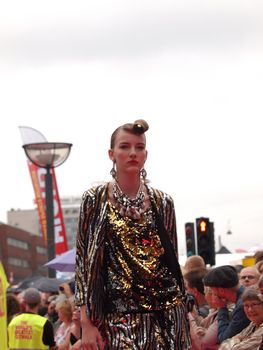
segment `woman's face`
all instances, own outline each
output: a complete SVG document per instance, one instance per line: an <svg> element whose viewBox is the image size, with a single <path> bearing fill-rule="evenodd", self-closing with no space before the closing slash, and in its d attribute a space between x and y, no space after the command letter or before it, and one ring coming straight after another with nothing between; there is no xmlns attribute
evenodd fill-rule
<svg viewBox="0 0 263 350"><path fill-rule="evenodd" d="M257 299L253 299L249 300L245 300L243 303L244 311L248 319L253 322L257 325L259 325L263 323L263 302L261 302Z"/></svg>
<svg viewBox="0 0 263 350"><path fill-rule="evenodd" d="M48 314L51 315L55 313L56 311L56 306L55 302L50 302L48 306Z"/></svg>
<svg viewBox="0 0 263 350"><path fill-rule="evenodd" d="M109 156L112 161L115 161L118 174L119 173L138 173L142 169L147 158L146 141L144 134L140 135L135 135L131 133L124 130L120 130L116 136L114 148L109 150Z"/></svg>
<svg viewBox="0 0 263 350"><path fill-rule="evenodd" d="M206 286L204 287L205 297L205 298L207 302L211 308L217 308L217 303L213 300L215 300L213 296L213 293L210 287Z"/></svg>
<svg viewBox="0 0 263 350"><path fill-rule="evenodd" d="M64 322L67 321L69 321L71 318L70 314L62 307L57 308L56 310L58 314L59 319Z"/></svg>

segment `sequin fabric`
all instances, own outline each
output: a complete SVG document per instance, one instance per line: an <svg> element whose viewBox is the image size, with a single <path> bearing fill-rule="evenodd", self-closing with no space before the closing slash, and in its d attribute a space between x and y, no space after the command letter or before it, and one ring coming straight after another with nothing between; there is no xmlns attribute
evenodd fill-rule
<svg viewBox="0 0 263 350"><path fill-rule="evenodd" d="M182 296L176 280L168 270L162 261L162 256L164 252L161 242L155 227L153 215L150 209L146 211L139 221L131 219L127 217L122 217L114 205L109 202L108 219L108 225L105 248L106 253L105 257L107 273L107 296L108 304L104 306L110 311L127 312L145 312L155 310L162 310L168 308L181 302Z"/></svg>
<svg viewBox="0 0 263 350"><path fill-rule="evenodd" d="M81 204L77 236L76 240L75 301L77 305L86 305L88 315L94 324L98 326L105 339L107 345L104 349L115 350L143 350L190 349L189 325L185 303L180 297L177 288L178 283L172 283L173 279L161 262L162 250L158 237L156 233L154 219L151 213L147 212L143 221L132 226L133 233L138 233L138 237L143 246L139 247L138 241L130 234L123 242L120 233L124 234L129 226L119 220L118 214L108 204L108 183L90 189L84 193ZM157 209L176 253L177 251L177 243L176 226L174 206L172 198L168 195L147 185L148 194L151 202L151 206ZM124 301L120 301L118 293L126 293L131 286L132 291ZM120 256L122 244L130 249L127 256ZM110 244L113 244L113 238L118 240L118 247L110 249ZM139 269L140 273L136 274L130 264L133 264ZM121 276L117 275L115 269L122 267ZM114 276L123 277L123 281L118 281ZM123 225L123 229L115 229L119 224ZM138 300L136 292L138 288L137 283L139 283ZM109 305L109 296L114 297ZM158 283L163 284L159 291ZM186 295L183 289L180 294ZM146 258L146 265L142 257ZM109 236L110 231L114 236ZM116 254L113 260L112 254Z"/></svg>

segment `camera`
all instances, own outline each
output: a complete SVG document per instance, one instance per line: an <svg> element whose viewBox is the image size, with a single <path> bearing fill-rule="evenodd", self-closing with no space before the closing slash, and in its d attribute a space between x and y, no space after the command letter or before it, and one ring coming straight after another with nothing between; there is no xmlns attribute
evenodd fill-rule
<svg viewBox="0 0 263 350"><path fill-rule="evenodd" d="M193 295L189 294L187 294L186 299L186 304L187 310L188 312L192 312L195 304L195 299Z"/></svg>

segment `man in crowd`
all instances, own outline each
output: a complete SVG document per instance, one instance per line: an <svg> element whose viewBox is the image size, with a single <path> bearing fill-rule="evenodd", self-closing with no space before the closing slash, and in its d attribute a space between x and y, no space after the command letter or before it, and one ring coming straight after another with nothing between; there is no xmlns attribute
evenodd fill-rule
<svg viewBox="0 0 263 350"><path fill-rule="evenodd" d="M18 349L45 349L56 350L56 345L54 339L54 334L52 325L48 319L42 316L38 315L38 311L41 304L41 296L38 290L34 288L28 288L24 293L23 297L25 305L25 311L19 315L15 316L9 324L8 326L9 350Z"/></svg>
<svg viewBox="0 0 263 350"><path fill-rule="evenodd" d="M255 266L247 266L249 267L244 267L240 272L239 278L240 282L240 284L246 287L257 284L260 276L260 274Z"/></svg>
<svg viewBox="0 0 263 350"><path fill-rule="evenodd" d="M246 316L243 307L241 296L245 288L244 286L240 285L238 275L236 270L231 264L214 268L208 272L204 279L204 285L211 287L215 303L219 310L218 313L218 339L219 343L223 342L224 340L232 337L243 330L250 322ZM231 302L235 305L231 313L228 307Z"/></svg>

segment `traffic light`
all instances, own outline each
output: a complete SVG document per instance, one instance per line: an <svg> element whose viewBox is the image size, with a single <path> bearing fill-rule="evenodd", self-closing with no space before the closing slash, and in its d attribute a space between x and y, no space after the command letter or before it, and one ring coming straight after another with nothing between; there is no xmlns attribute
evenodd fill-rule
<svg viewBox="0 0 263 350"><path fill-rule="evenodd" d="M187 257L191 256L196 254L195 234L194 233L194 223L192 223L188 222L190 223L185 223L185 229L186 247L186 253Z"/></svg>
<svg viewBox="0 0 263 350"><path fill-rule="evenodd" d="M198 255L202 256L206 264L209 264L210 266L215 265L215 253L214 232L214 227L213 223L209 221L209 218L201 217L196 219L197 244L197 249Z"/></svg>

